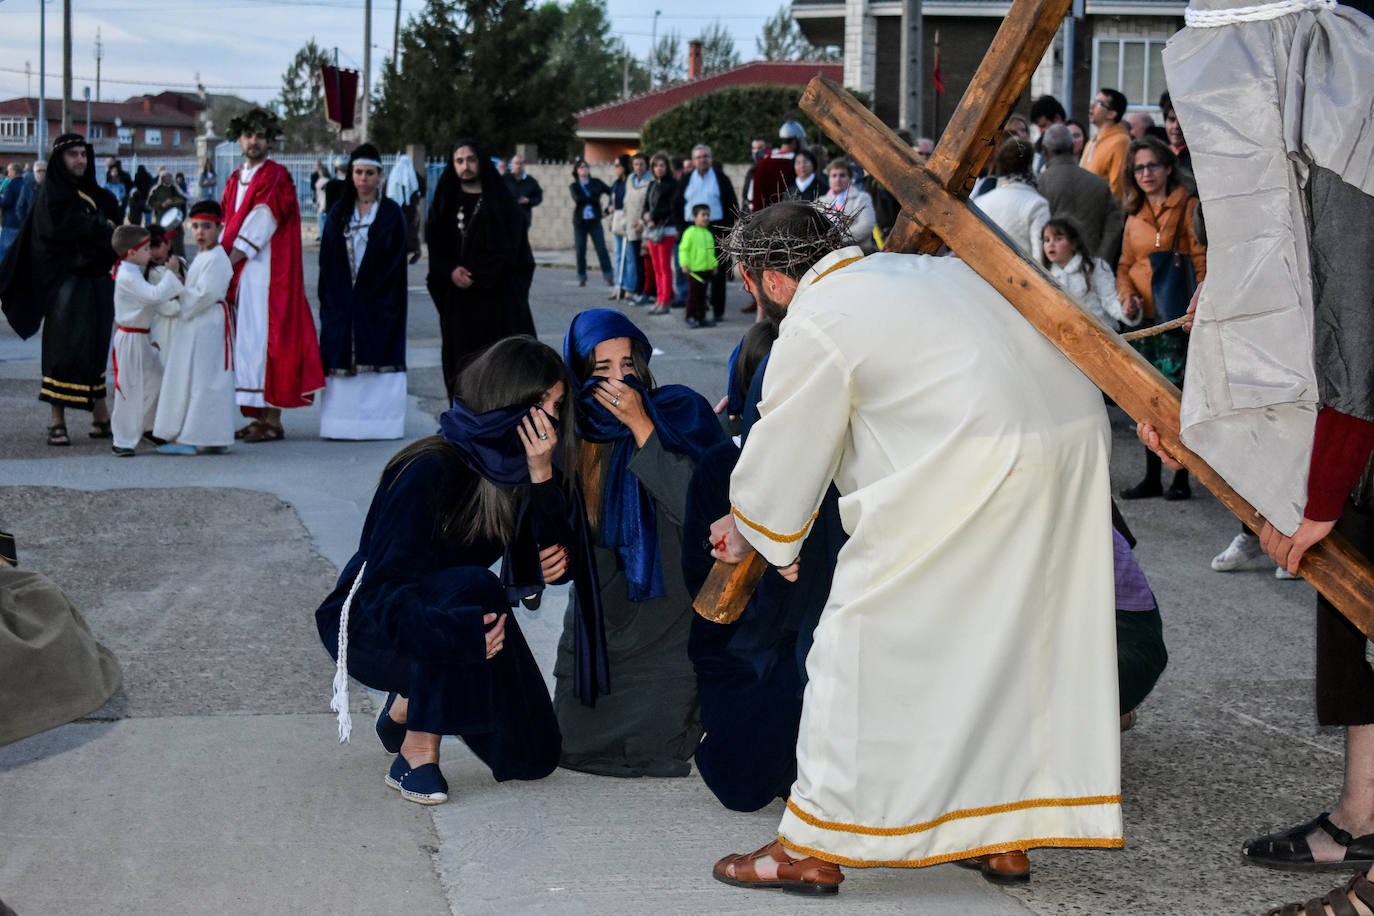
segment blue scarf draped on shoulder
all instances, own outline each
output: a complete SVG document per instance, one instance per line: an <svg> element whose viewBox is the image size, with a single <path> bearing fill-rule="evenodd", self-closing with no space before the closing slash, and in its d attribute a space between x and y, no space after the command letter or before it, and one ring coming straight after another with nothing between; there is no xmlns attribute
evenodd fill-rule
<svg viewBox="0 0 1374 916"><path fill-rule="evenodd" d="M502 488L530 484L526 454L516 430L530 407L519 404L476 415L456 398L452 407L440 416L440 435L457 449L468 469ZM570 569L582 614L574 629L574 693L584 704L593 705L597 694L609 690L609 672L599 586L596 578L591 536L579 491L569 502L565 520L573 542L565 545L570 557ZM528 496L519 505L514 535L506 546L502 562L501 580L511 607L522 601L534 608L545 586L533 524L531 500ZM555 473L567 473L556 465Z"/></svg>
<svg viewBox="0 0 1374 916"><path fill-rule="evenodd" d="M656 510L652 497L628 468L636 449L631 431L597 400L594 393L604 379L591 377L581 384L577 399L576 425L579 436L588 442L613 443L607 468L601 508L599 545L613 550L627 578L629 599L643 601L666 594L658 544ZM649 391L631 374L623 382L639 393L663 448L697 459L712 446L724 439L725 433L707 400L690 388L680 385L664 385ZM653 349L647 337L626 316L612 309L591 309L575 316L565 339L564 355L574 379L578 377L588 355L603 341L624 337L640 344L646 363Z"/></svg>

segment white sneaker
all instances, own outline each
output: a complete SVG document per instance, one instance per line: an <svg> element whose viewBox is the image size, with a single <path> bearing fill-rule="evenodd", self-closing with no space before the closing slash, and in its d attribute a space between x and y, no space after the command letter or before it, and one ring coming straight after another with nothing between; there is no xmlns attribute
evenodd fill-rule
<svg viewBox="0 0 1374 916"><path fill-rule="evenodd" d="M1228 547L1212 559L1211 568L1215 571L1234 571L1260 555L1262 550L1258 536L1248 532L1243 532L1236 535Z"/></svg>
<svg viewBox="0 0 1374 916"><path fill-rule="evenodd" d="M1276 565L1274 575L1275 579L1280 580L1295 580L1301 577L1289 572L1286 568L1277 566Z"/></svg>

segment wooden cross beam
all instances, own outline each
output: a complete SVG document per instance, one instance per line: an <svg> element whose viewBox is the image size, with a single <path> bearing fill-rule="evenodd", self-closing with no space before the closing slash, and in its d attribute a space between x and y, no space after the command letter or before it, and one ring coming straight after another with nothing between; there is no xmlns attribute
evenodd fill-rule
<svg viewBox="0 0 1374 916"><path fill-rule="evenodd" d="M800 105L829 136L844 139L847 150L902 204L902 216L888 247L904 251L931 251L942 241L996 289L1134 419L1154 425L1164 446L1250 528L1256 528L1255 510L1179 440L1179 391L1118 336L1082 310L1038 265L1028 259L998 230L957 195L986 160L996 135L1067 8L1068 0L1017 0L928 165L923 168L911 149L841 87L819 76L811 81ZM1366 635L1374 636L1374 572L1345 538L1333 533L1305 553L1299 572ZM756 555L736 566L718 563L696 601L697 611L712 620L737 618L767 564Z"/></svg>

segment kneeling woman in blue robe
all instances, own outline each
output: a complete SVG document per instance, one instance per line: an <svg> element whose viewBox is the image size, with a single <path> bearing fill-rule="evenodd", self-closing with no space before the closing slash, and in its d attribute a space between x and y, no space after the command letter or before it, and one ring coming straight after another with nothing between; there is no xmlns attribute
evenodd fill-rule
<svg viewBox="0 0 1374 916"><path fill-rule="evenodd" d="M441 434L411 443L387 464L367 516L356 555L343 568L337 585L315 614L324 645L361 684L390 694L376 725L386 751L397 754L386 780L412 802L436 804L447 800L447 785L438 767L441 735L459 735L499 780L543 778L559 764L560 734L544 679L510 610L513 603L566 576L570 567L570 500L554 468L556 454L572 443L571 408L565 409L566 371L556 351L530 338L513 337L491 346L460 375L457 404L441 417ZM339 641L340 620L347 608L346 641ZM500 580L488 567L504 556Z"/></svg>
<svg viewBox="0 0 1374 916"><path fill-rule="evenodd" d="M572 597L555 667L555 706L563 738L564 767L611 776L685 776L701 735L695 675L686 650L694 611L681 573L682 523L688 484L699 455L726 437L708 401L684 385L656 386L647 366L652 348L646 336L620 312L596 308L576 315L565 339L565 359L579 386L576 401L580 477L585 497L584 516L595 533L594 565L597 573L600 611L590 606L581 589ZM588 636L605 646L606 669L579 679L590 653L584 647Z"/></svg>

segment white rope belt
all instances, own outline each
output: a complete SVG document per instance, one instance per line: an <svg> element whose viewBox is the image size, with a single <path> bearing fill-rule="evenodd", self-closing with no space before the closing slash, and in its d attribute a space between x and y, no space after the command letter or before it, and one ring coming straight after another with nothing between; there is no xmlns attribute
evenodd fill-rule
<svg viewBox="0 0 1374 916"><path fill-rule="evenodd" d="M1209 28L1244 22L1267 21L1310 10L1334 8L1337 0L1278 0L1274 2L1230 9L1202 10L1186 9L1184 16L1186 25L1193 28Z"/></svg>
<svg viewBox="0 0 1374 916"><path fill-rule="evenodd" d="M340 743L350 741L352 724L349 706L349 698L347 664L348 630L351 607L362 580L366 567L365 561L354 580L345 600L340 614L336 665L330 709L338 713L337 719Z"/></svg>

